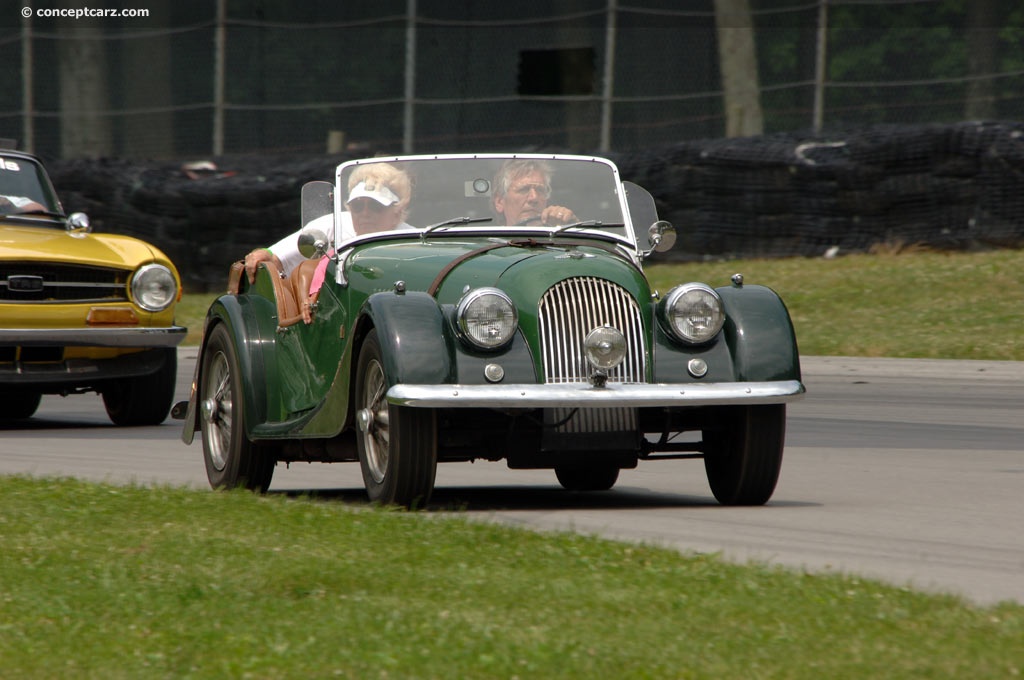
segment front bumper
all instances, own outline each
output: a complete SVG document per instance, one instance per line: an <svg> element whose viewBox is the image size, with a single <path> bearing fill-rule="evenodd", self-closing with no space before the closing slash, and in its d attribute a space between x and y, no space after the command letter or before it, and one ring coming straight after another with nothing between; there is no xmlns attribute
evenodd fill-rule
<svg viewBox="0 0 1024 680"><path fill-rule="evenodd" d="M0 328L0 346L66 346L89 347L146 348L166 348L175 347L183 341L188 328L177 326L153 328L144 327L120 328L48 328L16 329Z"/></svg>
<svg viewBox="0 0 1024 680"><path fill-rule="evenodd" d="M799 400L807 390L799 380L788 381L681 384L632 384L612 383L600 388L584 383L562 384L451 385L424 385L396 384L387 391L388 403L404 406L432 408L543 408L561 406L598 408L631 407L687 407L731 405L778 404Z"/></svg>
<svg viewBox="0 0 1024 680"><path fill-rule="evenodd" d="M174 350L170 348L156 348L103 359L70 359L52 362L0 362L0 389L16 387L54 393L64 390L76 390L93 388L108 381L152 375L161 369L173 354Z"/></svg>

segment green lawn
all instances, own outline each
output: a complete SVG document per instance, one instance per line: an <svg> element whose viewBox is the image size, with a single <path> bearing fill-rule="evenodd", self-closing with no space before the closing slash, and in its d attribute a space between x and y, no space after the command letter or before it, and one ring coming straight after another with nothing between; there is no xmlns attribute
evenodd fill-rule
<svg viewBox="0 0 1024 680"><path fill-rule="evenodd" d="M308 499L163 488L154 489L8 477L0 480L0 678L625 678L852 678L1013 678L1024 669L1024 607L1009 604L979 609L950 597L926 595L857 578L728 563L715 556L697 556L566 533L543 534L441 514L387 511Z"/></svg>
<svg viewBox="0 0 1024 680"><path fill-rule="evenodd" d="M741 271L746 283L765 285L778 291L790 310L802 355L1007 360L1024 360L1024 342L1020 341L1024 315L1024 250L1002 250L984 253L920 253L850 256L833 259L792 259L719 262L688 265L658 265L647 268L653 284L663 292L679 281L702 280L715 286L728 285L730 275Z"/></svg>

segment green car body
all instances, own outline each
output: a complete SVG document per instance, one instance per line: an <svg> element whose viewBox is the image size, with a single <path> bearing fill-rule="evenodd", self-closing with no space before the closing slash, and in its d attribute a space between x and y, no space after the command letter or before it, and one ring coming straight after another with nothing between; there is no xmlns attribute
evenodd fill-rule
<svg viewBox="0 0 1024 680"><path fill-rule="evenodd" d="M236 291L216 299L208 313L191 401L175 410L185 417L184 442L200 431L212 485L267 489L276 461L360 461L371 501L421 505L430 497L437 462L504 459L513 468L551 468L569 490L604 490L614 485L620 469L635 467L640 460L703 457L715 496L725 504L761 504L771 496L781 463L786 403L803 394L794 329L782 300L768 288L734 282L716 290L696 285L694 309L672 302L679 287L662 296L645 279L636 230L650 231L652 248L671 246L673 231L656 217L652 198L638 186L621 182L612 162L590 157L518 155L554 167L552 184L569 192L550 200L576 200L582 223L560 227L503 225L493 211L491 187L474 195L509 157L496 155L373 159L340 165L333 188L322 182L321 197L330 190L335 225L343 224L347 174L361 163L389 162L417 176L410 221L423 228L326 241L341 244L302 268L308 272L318 262L325 281L315 297L313 321L281 323L288 307L279 299L299 290L291 308L304 305L305 287L261 269L252 285L242 276ZM479 346L468 329L478 323L472 300L515 321L494 346ZM702 327L709 336L687 341L675 329L673 318ZM672 445L675 432L703 431L702 442ZM607 368L599 365L608 352L621 362ZM479 325L494 333L489 315ZM587 205L600 215L588 220Z"/></svg>

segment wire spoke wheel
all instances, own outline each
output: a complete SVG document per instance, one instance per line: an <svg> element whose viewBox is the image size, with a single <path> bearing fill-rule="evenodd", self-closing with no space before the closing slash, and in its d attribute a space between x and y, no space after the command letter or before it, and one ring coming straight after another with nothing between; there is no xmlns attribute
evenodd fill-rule
<svg viewBox="0 0 1024 680"><path fill-rule="evenodd" d="M402 505L410 508L425 506L432 492L436 471L436 423L434 410L390 405L385 397L390 384L386 372L382 349L376 329L367 334L359 353L355 379L355 398L358 454L367 495L372 502L388 505Z"/></svg>
<svg viewBox="0 0 1024 680"><path fill-rule="evenodd" d="M368 364L364 381L364 392L367 396L366 402L360 406L370 415L367 428L363 435L365 441L367 464L370 473L376 483L382 483L388 466L390 438L389 432L388 405L384 398L385 390L385 383L383 369L379 361L374 360Z"/></svg>
<svg viewBox="0 0 1024 680"><path fill-rule="evenodd" d="M217 471L223 471L227 460L232 429L233 397L230 384L230 373L225 355L218 351L211 359L204 381L207 387L206 394L211 395L202 402L202 416L208 425L203 431L204 442L207 446L211 464Z"/></svg>
<svg viewBox="0 0 1024 680"><path fill-rule="evenodd" d="M264 493L270 486L276 461L270 449L261 447L249 439L244 430L244 403L239 365L229 333L223 325L218 325L212 331L203 353L199 391L200 427L208 480L213 488L245 488Z"/></svg>

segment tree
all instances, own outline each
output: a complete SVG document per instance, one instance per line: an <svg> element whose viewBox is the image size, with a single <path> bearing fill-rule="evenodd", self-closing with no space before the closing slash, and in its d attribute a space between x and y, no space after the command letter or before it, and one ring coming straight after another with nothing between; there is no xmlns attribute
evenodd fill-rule
<svg viewBox="0 0 1024 680"><path fill-rule="evenodd" d="M763 116L760 99L760 93L753 24L749 0L714 0L716 27L726 122L726 137L757 135L763 133Z"/></svg>

